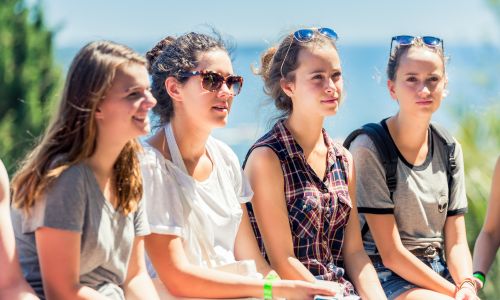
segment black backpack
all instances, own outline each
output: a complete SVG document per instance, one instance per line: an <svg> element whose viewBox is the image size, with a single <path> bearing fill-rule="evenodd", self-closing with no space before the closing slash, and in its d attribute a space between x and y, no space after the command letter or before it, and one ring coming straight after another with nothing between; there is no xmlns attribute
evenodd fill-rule
<svg viewBox="0 0 500 300"><path fill-rule="evenodd" d="M367 134L369 138L373 141L385 170L386 178L386 183L390 193L390 199L393 200L393 194L396 189L397 183L397 178L396 174L397 170L398 155L395 146L386 130L384 128L380 123L368 123L350 133L343 143L344 147L348 149L355 138L361 134ZM456 167L456 163L454 157L456 144L451 134L445 129L439 125L431 122L430 127L431 131L438 137L438 142L443 143L445 146L447 154L447 164L446 168L447 172L448 190L450 191L452 183L454 171ZM362 236L368 231L368 227L366 223L362 230ZM449 191L449 197L452 195Z"/></svg>

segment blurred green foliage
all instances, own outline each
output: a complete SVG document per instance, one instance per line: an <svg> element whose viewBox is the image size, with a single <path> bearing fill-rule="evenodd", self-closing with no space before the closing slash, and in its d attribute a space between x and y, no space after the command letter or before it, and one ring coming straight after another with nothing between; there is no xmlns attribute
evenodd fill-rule
<svg viewBox="0 0 500 300"><path fill-rule="evenodd" d="M36 138L44 131L57 94L60 88L61 68L55 64L53 52L54 40L54 32L46 27L42 10L42 5L38 2L29 6L22 0L0 0L0 156L12 176L18 162L34 144Z"/></svg>

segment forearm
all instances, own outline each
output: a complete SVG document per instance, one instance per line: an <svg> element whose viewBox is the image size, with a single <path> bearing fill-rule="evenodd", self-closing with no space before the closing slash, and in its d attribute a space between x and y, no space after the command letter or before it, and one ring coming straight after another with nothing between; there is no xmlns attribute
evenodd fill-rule
<svg viewBox="0 0 500 300"><path fill-rule="evenodd" d="M492 234L483 230L482 230L477 238L476 243L474 248L473 265L473 271L479 271L487 274L496 256L497 251L500 245L500 239L497 238L497 235Z"/></svg>
<svg viewBox="0 0 500 300"><path fill-rule="evenodd" d="M372 299L377 300L386 298L385 294L380 284L377 274L364 250L360 250L353 253L345 254L344 257L345 266L347 274L352 281L355 287L362 299Z"/></svg>
<svg viewBox="0 0 500 300"><path fill-rule="evenodd" d="M317 280L314 276L296 257L283 255L281 259L275 260L271 259L271 265L276 271L282 279L295 280L301 280L310 282L314 282Z"/></svg>
<svg viewBox="0 0 500 300"><path fill-rule="evenodd" d="M383 261L385 266L406 280L420 287L442 293L450 296L454 296L455 290L455 286L447 280L435 272L406 249L394 250L385 260L383 256Z"/></svg>
<svg viewBox="0 0 500 300"><path fill-rule="evenodd" d="M123 286L124 292L127 300L132 300L149 299L154 300L159 298L158 294L157 294L152 281L148 274L146 272L142 272L142 273L134 277L127 282Z"/></svg>
<svg viewBox="0 0 500 300"><path fill-rule="evenodd" d="M165 270L168 274L160 271L159 275L161 280L171 294L177 297L202 298L228 298L255 297L259 298L263 296L263 287L264 281L262 280L229 273L192 265L183 267L181 270Z"/></svg>
<svg viewBox="0 0 500 300"><path fill-rule="evenodd" d="M451 246L447 253L447 264L452 277L456 284L460 284L464 279L472 277L472 261L469 249L467 243L458 243Z"/></svg>
<svg viewBox="0 0 500 300"><path fill-rule="evenodd" d="M7 286L0 286L0 299L19 300L37 300L39 299L31 287L27 282L23 280L18 280L20 281L15 282L11 285Z"/></svg>
<svg viewBox="0 0 500 300"><path fill-rule="evenodd" d="M67 286L70 284L63 284L59 283L51 287L44 284L45 295L47 299L54 300L63 300L67 299L82 300L111 300L97 291L89 287L80 284L73 286Z"/></svg>

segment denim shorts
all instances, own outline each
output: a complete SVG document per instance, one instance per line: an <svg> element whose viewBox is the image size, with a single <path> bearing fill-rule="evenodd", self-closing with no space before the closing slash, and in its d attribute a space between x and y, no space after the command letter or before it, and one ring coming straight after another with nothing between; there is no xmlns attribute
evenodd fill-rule
<svg viewBox="0 0 500 300"><path fill-rule="evenodd" d="M377 272L378 277L381 283L383 289L388 299L388 300L392 300L396 298L400 295L407 291L419 287L407 281L383 265L380 259L373 260L374 267ZM453 283L453 280L446 264L442 256L438 255L433 258L417 257L419 259L436 272L444 278Z"/></svg>

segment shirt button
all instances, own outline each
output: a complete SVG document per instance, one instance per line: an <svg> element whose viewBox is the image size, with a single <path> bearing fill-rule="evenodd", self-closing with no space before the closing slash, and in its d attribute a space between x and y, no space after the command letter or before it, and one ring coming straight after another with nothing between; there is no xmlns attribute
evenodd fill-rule
<svg viewBox="0 0 500 300"><path fill-rule="evenodd" d="M304 211L307 207L307 205L303 205L302 208Z"/></svg>
<svg viewBox="0 0 500 300"><path fill-rule="evenodd" d="M322 187L321 190L323 193L328 193L329 191L330 190L326 187Z"/></svg>
<svg viewBox="0 0 500 300"><path fill-rule="evenodd" d="M326 216L328 218L330 218L331 214L330 213L326 213L325 217Z"/></svg>

